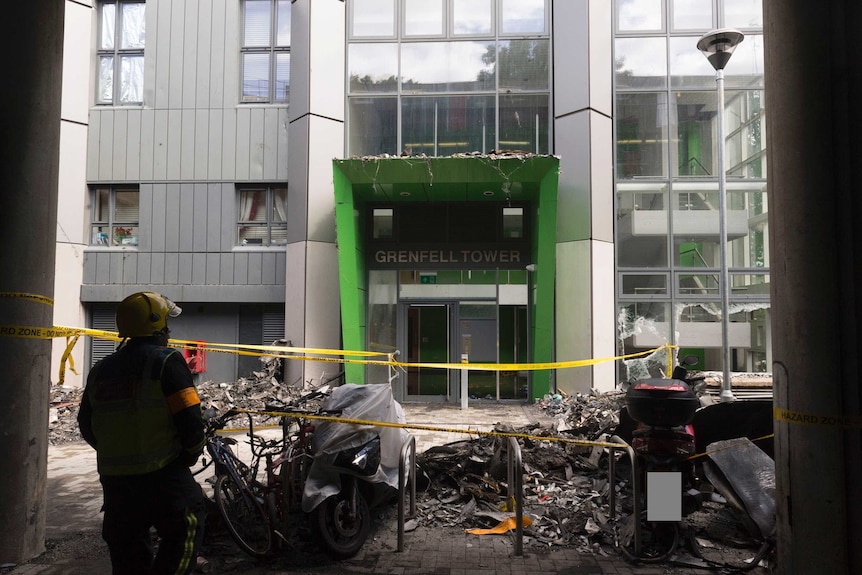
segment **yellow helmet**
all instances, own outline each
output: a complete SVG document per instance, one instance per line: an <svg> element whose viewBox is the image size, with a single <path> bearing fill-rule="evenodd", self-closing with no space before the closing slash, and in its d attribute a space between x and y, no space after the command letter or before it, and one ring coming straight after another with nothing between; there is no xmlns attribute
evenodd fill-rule
<svg viewBox="0 0 862 575"><path fill-rule="evenodd" d="M181 314L181 308L162 295L154 292L138 292L125 298L120 304L116 313L116 322L120 338L135 337L147 337L160 334L166 331L168 317L175 317Z"/></svg>

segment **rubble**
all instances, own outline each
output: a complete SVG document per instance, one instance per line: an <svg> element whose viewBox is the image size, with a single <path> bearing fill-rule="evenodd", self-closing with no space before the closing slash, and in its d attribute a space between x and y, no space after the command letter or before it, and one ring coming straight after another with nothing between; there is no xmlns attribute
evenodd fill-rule
<svg viewBox="0 0 862 575"><path fill-rule="evenodd" d="M455 527L461 529L492 528L513 515L508 490L508 437L517 435L523 466L523 510L530 523L524 527L524 548L533 551L563 546L598 555L619 555L618 545L632 529L632 493L627 455L620 451L562 441L572 439L603 442L618 430L624 399L624 391L570 395L548 394L533 406L553 420L553 425L536 424L518 429L499 422L494 429L508 436L488 435L432 447L416 455L423 480L417 498L417 515L404 526L407 532L418 528ZM689 540L699 542L695 547L712 564L730 560L740 564L754 555L758 543L748 533L739 517L723 502L707 501L702 509L684 519ZM231 407L261 411L268 402L290 403L306 391L281 382L279 360L264 358L261 370L231 383L202 382L197 386L204 408L212 407L221 412ZM53 444L80 439L76 418L81 389L53 388L49 440ZM609 458L616 457L616 514L610 507ZM691 556L681 551L677 557L681 564L703 562L703 558ZM313 410L320 405L306 405Z"/></svg>

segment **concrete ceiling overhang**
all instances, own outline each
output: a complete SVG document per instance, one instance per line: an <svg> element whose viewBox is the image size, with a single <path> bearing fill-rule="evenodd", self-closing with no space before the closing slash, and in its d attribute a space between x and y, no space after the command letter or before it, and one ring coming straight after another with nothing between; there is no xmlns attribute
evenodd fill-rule
<svg viewBox="0 0 862 575"><path fill-rule="evenodd" d="M405 202L410 201L433 202L490 201L529 201L538 197L542 180L550 173L559 169L559 157L546 155L497 155L493 154L445 157L369 157L334 160L334 164L351 183L354 202Z"/></svg>

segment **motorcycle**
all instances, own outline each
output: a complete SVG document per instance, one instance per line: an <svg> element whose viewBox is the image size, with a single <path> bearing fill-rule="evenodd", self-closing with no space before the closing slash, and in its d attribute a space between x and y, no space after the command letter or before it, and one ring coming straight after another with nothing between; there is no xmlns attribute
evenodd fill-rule
<svg viewBox="0 0 862 575"><path fill-rule="evenodd" d="M641 548L632 553L623 545L622 550L634 560L655 563L663 561L675 551L679 543L679 521L701 507L701 493L695 487L698 483L694 465L690 459L696 452L695 432L692 424L696 410L701 406L696 392L704 377L692 377L688 368L698 362L697 356L687 356L673 370L670 378L650 378L634 382L626 392L625 402L628 413L637 424L632 433L631 445L638 461L643 498L645 518Z"/></svg>
<svg viewBox="0 0 862 575"><path fill-rule="evenodd" d="M398 476L401 447L408 437L405 429L398 427L383 427L339 421L323 420L316 425L311 440L312 461L304 484L301 506L324 545L339 559L354 556L360 550L370 533L371 523L370 508L395 498L398 490ZM321 406L320 413L324 415L337 415L339 419L401 423L407 423L402 407L393 397L390 384L344 384L334 389Z"/></svg>

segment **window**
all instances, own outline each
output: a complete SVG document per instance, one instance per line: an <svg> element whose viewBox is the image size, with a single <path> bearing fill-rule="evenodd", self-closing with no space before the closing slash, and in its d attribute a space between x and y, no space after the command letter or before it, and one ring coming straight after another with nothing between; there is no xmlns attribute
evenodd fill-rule
<svg viewBox="0 0 862 575"><path fill-rule="evenodd" d="M290 65L291 0L244 0L243 6L242 73L242 102L253 103L287 102L289 97Z"/></svg>
<svg viewBox="0 0 862 575"><path fill-rule="evenodd" d="M98 72L97 101L100 104L141 104L143 100L144 57L145 37L145 2L118 1L114 2L101 2L99 9Z"/></svg>
<svg viewBox="0 0 862 575"><path fill-rule="evenodd" d="M123 187L96 187L92 191L91 245L116 246L137 246L139 230L139 192L137 188Z"/></svg>
<svg viewBox="0 0 862 575"><path fill-rule="evenodd" d="M348 13L349 42L347 55L348 117L348 156L394 154L439 156L470 152L487 153L494 149L516 149L542 154L550 149L550 72L549 3L545 0L418 0L354 0Z"/></svg>
<svg viewBox="0 0 862 575"><path fill-rule="evenodd" d="M239 202L238 211L238 245L283 245L287 243L287 221L286 217L287 195L287 187L258 187L254 188L243 188L239 190L238 198Z"/></svg>

